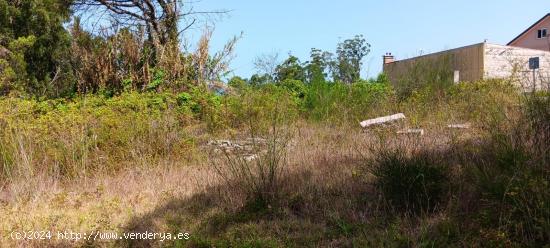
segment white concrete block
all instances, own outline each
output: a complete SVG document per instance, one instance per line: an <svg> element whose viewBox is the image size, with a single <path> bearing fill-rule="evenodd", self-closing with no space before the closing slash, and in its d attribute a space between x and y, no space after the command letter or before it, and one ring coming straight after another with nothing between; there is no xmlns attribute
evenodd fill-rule
<svg viewBox="0 0 550 248"><path fill-rule="evenodd" d="M392 122L400 120L405 119L405 115L403 113L399 113L397 114L371 119L365 120L359 123L364 128L375 125L383 124L385 123Z"/></svg>

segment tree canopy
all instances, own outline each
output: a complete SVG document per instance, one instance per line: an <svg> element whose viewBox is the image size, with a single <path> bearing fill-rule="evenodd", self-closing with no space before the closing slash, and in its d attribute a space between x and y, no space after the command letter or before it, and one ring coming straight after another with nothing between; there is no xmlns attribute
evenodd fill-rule
<svg viewBox="0 0 550 248"><path fill-rule="evenodd" d="M9 91L26 91L35 95L52 95L56 96L66 94L71 91L72 86L70 80L72 76L69 60L70 35L62 25L70 18L70 12L71 0L24 0L18 1L0 0L0 58L1 78L0 91L5 93Z"/></svg>

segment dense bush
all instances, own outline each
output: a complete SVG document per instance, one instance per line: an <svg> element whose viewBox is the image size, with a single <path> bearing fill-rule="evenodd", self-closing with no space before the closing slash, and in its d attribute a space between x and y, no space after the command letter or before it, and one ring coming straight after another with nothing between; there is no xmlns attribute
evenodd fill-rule
<svg viewBox="0 0 550 248"><path fill-rule="evenodd" d="M297 118L298 110L298 103L299 99L294 93L294 91L287 88L277 86L272 84L268 84L257 88L245 88L239 95L229 96L225 98L224 103L226 108L224 111L225 115L224 117L230 126L236 128L246 128L253 132L265 133L275 123L280 124L289 122Z"/></svg>
<svg viewBox="0 0 550 248"><path fill-rule="evenodd" d="M144 94L128 93L112 98L107 98L100 96L88 96L68 101L63 99L40 101L9 98L0 100L0 163L3 167L1 178L27 177L42 173L68 178L86 175L102 171L115 171L125 166L124 161L145 158L153 158L161 156L179 156L176 151L192 148L190 141L184 130L184 125L190 118L185 106L178 106L174 96L170 94Z"/></svg>
<svg viewBox="0 0 550 248"><path fill-rule="evenodd" d="M414 214L432 212L445 198L449 185L449 179L447 169L443 161L437 157L437 155L428 153L424 151L406 155L405 150L383 150L377 153L371 168L372 172L377 178L375 183L391 207L399 211L409 212Z"/></svg>
<svg viewBox="0 0 550 248"><path fill-rule="evenodd" d="M474 185L479 196L480 207L474 214L472 218L486 230L487 238L493 240L533 245L538 244L544 244L544 241L550 239L547 231L550 226L550 195L548 191L550 177L547 164L541 164L541 161L534 160L532 154L520 145L515 144L509 140L494 140L484 148L482 153L475 157L470 157L470 165L468 173L472 177L468 181Z"/></svg>
<svg viewBox="0 0 550 248"><path fill-rule="evenodd" d="M393 91L385 76L382 73L376 80L362 81L349 85L338 83L334 83L323 81L314 82L309 85L304 100L304 108L308 117L314 120L330 121L335 122L344 122L361 120L375 112L379 114L392 106L391 100L393 99Z"/></svg>
<svg viewBox="0 0 550 248"><path fill-rule="evenodd" d="M398 103L400 111L404 112L414 126L426 125L430 123L452 122L463 123L467 122L480 123L487 123L491 121L501 120L508 113L514 110L520 103L520 96L516 87L506 80L483 80L474 82L465 82L449 86L441 90L436 91L430 86L416 90L408 97L400 100Z"/></svg>
<svg viewBox="0 0 550 248"><path fill-rule="evenodd" d="M436 209L448 219L439 225L429 227L433 230L443 227L453 234L440 234L449 236L432 237L421 242L456 242L458 230L463 230L460 239L482 246L496 246L504 244L511 246L543 246L550 238L547 231L550 226L550 192L548 188L550 175L549 162L549 120L550 106L546 93L526 94L522 96L505 82L497 81L487 81L453 86L448 89L435 107L419 105L413 107L422 110L425 106L433 111L427 115L436 115L444 109L451 110L463 120L472 121L481 128L474 133L475 138L436 146L422 143L395 148L385 146L376 151L372 159L368 160L369 171L375 175L374 184L392 208L409 213L429 213ZM439 133L434 139L445 137ZM425 98L421 102L434 102Z"/></svg>
<svg viewBox="0 0 550 248"><path fill-rule="evenodd" d="M254 90L249 89L236 96L223 96L213 93L202 87L195 87L186 92L178 94L166 93L146 93L128 92L112 97L100 95L88 95L71 99L29 100L14 98L0 98L0 161L2 178L28 177L41 173L69 178L87 175L91 173L103 171L115 171L125 166L123 161L145 158L154 159L158 157L175 156L185 156L184 150L193 148L192 143L185 130L187 125L201 121L212 132L222 131L228 128L247 129L259 135L268 132L273 123L281 124L286 123L296 118L298 109L293 95L282 88L270 85Z"/></svg>
<svg viewBox="0 0 550 248"><path fill-rule="evenodd" d="M0 0L0 94L24 95L53 97L66 96L74 92L73 76L71 70L69 49L70 45L70 36L62 24L69 19L71 1L59 0L38 0L12 1Z"/></svg>
<svg viewBox="0 0 550 248"><path fill-rule="evenodd" d="M485 234L489 240L534 246L544 245L550 238L549 234L546 230L550 229L550 195L549 188L550 170L548 161L550 145L548 141L550 122L546 113L550 113L550 105L547 98L536 95L526 95L521 115L517 118L504 117L496 124L491 125L490 135L487 141L479 147L477 153L464 154L468 170L467 182L473 185L481 203L473 218L486 230Z"/></svg>

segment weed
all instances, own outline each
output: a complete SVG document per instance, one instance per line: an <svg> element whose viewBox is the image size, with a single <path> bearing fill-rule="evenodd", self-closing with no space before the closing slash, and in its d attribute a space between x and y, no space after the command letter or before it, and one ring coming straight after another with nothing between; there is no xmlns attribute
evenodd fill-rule
<svg viewBox="0 0 550 248"><path fill-rule="evenodd" d="M371 171L377 177L375 183L391 206L400 211L405 211L413 213L425 213L434 211L444 200L449 186L448 176L443 163L432 154L428 153L414 153L408 156L401 150L398 149L394 150L382 151L376 155L375 161Z"/></svg>

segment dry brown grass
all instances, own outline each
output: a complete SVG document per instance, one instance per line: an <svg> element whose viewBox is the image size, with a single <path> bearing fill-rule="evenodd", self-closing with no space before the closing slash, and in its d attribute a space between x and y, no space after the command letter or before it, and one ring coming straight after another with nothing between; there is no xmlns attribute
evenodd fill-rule
<svg viewBox="0 0 550 248"><path fill-rule="evenodd" d="M1 210L3 217L1 223L3 235L8 234L14 230L45 230L58 231L71 230L75 232L106 231L120 231L123 226L134 218L148 213L161 206L172 198L186 198L204 190L206 186L212 184L212 175L209 168L203 165L187 165L174 161L164 161L150 167L136 167L128 169L114 175L106 175L101 177L84 179L67 183L60 183L56 180L44 178L36 178L30 182L8 185L2 192L2 203ZM41 247L69 243L65 241L58 242L54 239L50 241L32 241L24 242L12 240L4 236L0 246ZM20 197L20 192L26 193L28 197Z"/></svg>
<svg viewBox="0 0 550 248"><path fill-rule="evenodd" d="M185 214L185 206L200 204L206 199L213 206L198 206L201 215L186 225L191 234L199 232L193 226L198 225L210 216L229 210L238 211L243 201L228 201L218 193L228 193L218 186L221 182L211 166L204 162L189 163L170 160L162 160L157 165L139 166L128 166L119 173L86 178L62 183L54 178L36 177L28 181L9 184L2 189L2 212L7 218L2 218L2 233L6 234L10 230L71 230L75 231L112 230L120 231L131 226L136 230L144 229L161 231L167 227L168 216L172 213ZM358 130L346 130L303 124L296 129L296 134L289 149L289 163L281 191L292 196L301 198L295 207L298 214L312 214L312 211L330 213L328 209L323 210L321 205L333 206L333 196L348 198L363 190L360 181L353 179L353 169L360 160L354 148L356 141L362 138ZM3 239L3 245L40 246L57 244L54 242L18 242L8 239ZM143 218L150 218L142 223L132 224ZM357 181L355 185L349 184L350 180ZM337 202L345 205L345 200ZM172 203L176 200L182 205ZM180 216L185 219L191 217Z"/></svg>
<svg viewBox="0 0 550 248"><path fill-rule="evenodd" d="M89 242L93 246L161 247L167 245L190 247L229 247L250 246L271 247L304 246L328 247L411 246L453 244L482 244L470 233L457 228L455 213L475 213L479 207L476 203L479 198L467 183L469 179L464 177L465 161L481 154L479 144L490 135L481 124L474 123L472 130L450 130L445 127L447 123L437 123L428 127L423 137L398 135L394 132L411 124L406 122L394 127L384 128L364 132L357 126L337 126L299 121L286 128L293 135L286 148L287 160L278 185L277 203L263 208L251 209L247 192L222 180L211 163L223 167L227 160L222 156L184 161L172 156L165 157L151 164L151 160L133 161L128 163L137 163L113 174L105 174L63 182L40 174L25 182L13 182L2 187L0 214L7 217L0 221L1 230L4 235L12 230L68 230L86 232L94 230L124 232L189 232L192 240L182 242L162 243L158 241L136 240ZM377 178L370 170L382 150L392 151L399 148L409 158L425 151L449 168L453 187L457 185L433 211L423 212L419 215L394 209L376 185ZM243 137L247 134L230 131L218 133L216 137L205 132L206 126L196 126L187 132L196 138L198 158L206 158L209 148L205 145L209 139ZM85 243L25 241L20 243L4 236L0 246L41 247L46 246L77 246ZM489 230L482 237L504 243L510 241ZM472 222L466 222L458 226L484 230Z"/></svg>

